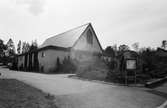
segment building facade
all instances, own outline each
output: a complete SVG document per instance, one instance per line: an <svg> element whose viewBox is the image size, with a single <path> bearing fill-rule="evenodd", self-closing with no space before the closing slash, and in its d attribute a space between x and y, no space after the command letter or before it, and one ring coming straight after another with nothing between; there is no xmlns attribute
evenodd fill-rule
<svg viewBox="0 0 167 108"><path fill-rule="evenodd" d="M84 25L83 25L73 29L69 30L65 32L49 38L45 40L43 44L35 51L23 54L17 56L18 63L17 64L19 70L38 71L47 73L48 72L55 71L55 70L57 67L57 62L58 62L62 63L64 59L74 59L78 61L86 61L91 59L97 56L98 55L102 54L102 48L94 30L91 24L89 23Z"/></svg>

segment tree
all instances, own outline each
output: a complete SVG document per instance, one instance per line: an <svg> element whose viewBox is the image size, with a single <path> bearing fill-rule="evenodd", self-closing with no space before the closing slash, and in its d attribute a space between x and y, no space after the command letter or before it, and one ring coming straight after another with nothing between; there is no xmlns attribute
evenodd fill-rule
<svg viewBox="0 0 167 108"><path fill-rule="evenodd" d="M26 51L26 42L23 42L22 47L22 53L25 53Z"/></svg>
<svg viewBox="0 0 167 108"><path fill-rule="evenodd" d="M147 48L145 47L141 47L140 49L139 47L139 52L140 54L144 52L144 50L145 52Z"/></svg>
<svg viewBox="0 0 167 108"><path fill-rule="evenodd" d="M27 42L23 42L22 51L22 53L25 53L29 51L30 49L30 44Z"/></svg>
<svg viewBox="0 0 167 108"><path fill-rule="evenodd" d="M27 41L26 46L26 52L29 52L30 48L30 45Z"/></svg>
<svg viewBox="0 0 167 108"><path fill-rule="evenodd" d="M36 40L34 41L32 41L32 43L30 47L29 51L33 51L38 49L38 45Z"/></svg>
<svg viewBox="0 0 167 108"><path fill-rule="evenodd" d="M139 48L139 43L137 42L133 44L132 43L132 48L136 51L138 52Z"/></svg>
<svg viewBox="0 0 167 108"><path fill-rule="evenodd" d="M7 52L9 57L13 56L14 54L15 56L15 48L13 40L10 38L6 45L7 45Z"/></svg>
<svg viewBox="0 0 167 108"><path fill-rule="evenodd" d="M167 47L167 40L163 40L162 43L161 47L164 49L166 49Z"/></svg>
<svg viewBox="0 0 167 108"><path fill-rule="evenodd" d="M59 57L57 57L56 68L56 72L59 72L61 67L60 68L61 65Z"/></svg>
<svg viewBox="0 0 167 108"><path fill-rule="evenodd" d="M0 39L0 58L4 57L6 48L6 46L3 41L3 40Z"/></svg>
<svg viewBox="0 0 167 108"><path fill-rule="evenodd" d="M126 51L130 49L128 45L122 44L124 45L120 45L119 47L119 51L122 51L120 52L125 51Z"/></svg>
<svg viewBox="0 0 167 108"><path fill-rule="evenodd" d="M112 47L114 51L117 51L117 44L114 44Z"/></svg>
<svg viewBox="0 0 167 108"><path fill-rule="evenodd" d="M114 49L110 46L107 46L104 52L109 55L114 57L115 55Z"/></svg>
<svg viewBox="0 0 167 108"><path fill-rule="evenodd" d="M38 44L36 39L34 42L33 40L33 45L37 47L38 47Z"/></svg>
<svg viewBox="0 0 167 108"><path fill-rule="evenodd" d="M17 53L20 54L21 52L21 40L19 40L19 42L17 46Z"/></svg>

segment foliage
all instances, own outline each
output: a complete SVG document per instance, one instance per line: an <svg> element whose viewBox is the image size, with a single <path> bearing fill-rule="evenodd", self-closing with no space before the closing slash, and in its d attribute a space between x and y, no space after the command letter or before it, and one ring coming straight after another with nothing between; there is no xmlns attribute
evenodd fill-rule
<svg viewBox="0 0 167 108"><path fill-rule="evenodd" d="M20 54L21 52L21 40L19 40L17 47L17 53Z"/></svg>
<svg viewBox="0 0 167 108"><path fill-rule="evenodd" d="M129 46L124 44L119 46L119 51L122 52L129 50L130 50Z"/></svg>
<svg viewBox="0 0 167 108"><path fill-rule="evenodd" d="M61 67L61 65L59 57L58 56L56 63L56 72L59 72Z"/></svg>
<svg viewBox="0 0 167 108"><path fill-rule="evenodd" d="M118 50L117 45L118 44L114 44L112 47L114 51L117 51Z"/></svg>
<svg viewBox="0 0 167 108"><path fill-rule="evenodd" d="M133 43L132 46L135 51L138 51L139 49L139 43L137 42L135 43Z"/></svg>
<svg viewBox="0 0 167 108"><path fill-rule="evenodd" d="M5 55L5 51L7 47L6 46L3 41L3 40L0 39L0 58L4 57Z"/></svg>
<svg viewBox="0 0 167 108"><path fill-rule="evenodd" d="M31 45L27 42L23 42L22 51L22 53L30 52L35 50L38 49L38 45L36 40L34 41L32 41Z"/></svg>
<svg viewBox="0 0 167 108"><path fill-rule="evenodd" d="M95 57L86 61L81 61L77 63L77 69L76 73L77 71L77 76L84 78L91 79L101 80L105 80L105 79L107 76L107 72L109 71L108 67L105 62L101 59L97 57Z"/></svg>
<svg viewBox="0 0 167 108"><path fill-rule="evenodd" d="M167 40L163 40L162 43L161 48L166 49L167 47Z"/></svg>
<svg viewBox="0 0 167 108"><path fill-rule="evenodd" d="M113 48L110 46L106 47L106 49L104 51L104 53L113 57L115 56L115 52Z"/></svg>
<svg viewBox="0 0 167 108"><path fill-rule="evenodd" d="M75 72L77 68L75 64L76 61L71 59L69 58L71 57L65 57L63 61L60 63L60 59L58 57L57 60L57 65L56 72L63 73L74 73Z"/></svg>
<svg viewBox="0 0 167 108"><path fill-rule="evenodd" d="M157 77L165 77L163 76L167 75L167 57L162 57L158 55L158 50L155 50L147 48L147 49L142 52L140 52L140 58L142 59L143 63L143 73L149 75L154 78Z"/></svg>
<svg viewBox="0 0 167 108"><path fill-rule="evenodd" d="M38 49L38 45L36 39L34 42L33 40L29 49L29 51L33 51Z"/></svg>
<svg viewBox="0 0 167 108"><path fill-rule="evenodd" d="M8 54L6 55L10 57L15 55L15 48L13 40L10 38L6 45L7 45L7 52Z"/></svg>
<svg viewBox="0 0 167 108"><path fill-rule="evenodd" d="M30 48L30 44L27 42L23 42L22 51L22 53L24 53L28 52Z"/></svg>

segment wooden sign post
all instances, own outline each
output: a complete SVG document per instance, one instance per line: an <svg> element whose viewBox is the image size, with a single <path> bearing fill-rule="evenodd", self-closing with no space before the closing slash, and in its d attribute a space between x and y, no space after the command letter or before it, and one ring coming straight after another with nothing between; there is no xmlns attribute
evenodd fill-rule
<svg viewBox="0 0 167 108"><path fill-rule="evenodd" d="M134 79L136 85L136 74L137 64L137 60L135 59L126 59L126 61L125 59L126 63L125 76L125 85L128 85L128 79Z"/></svg>

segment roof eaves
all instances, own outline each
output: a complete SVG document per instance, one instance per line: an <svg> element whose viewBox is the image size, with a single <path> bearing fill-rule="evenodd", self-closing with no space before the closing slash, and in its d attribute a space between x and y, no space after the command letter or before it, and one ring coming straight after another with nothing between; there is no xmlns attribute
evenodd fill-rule
<svg viewBox="0 0 167 108"><path fill-rule="evenodd" d="M46 46L38 49L38 51L40 51L50 49L58 50L69 51L71 48L70 47L66 48L57 46L53 46L49 45L51 46Z"/></svg>
<svg viewBox="0 0 167 108"><path fill-rule="evenodd" d="M90 23L90 26L92 29L94 33L99 45L102 52L103 52L103 49L100 43L100 41L99 41L95 32L92 25Z"/></svg>

